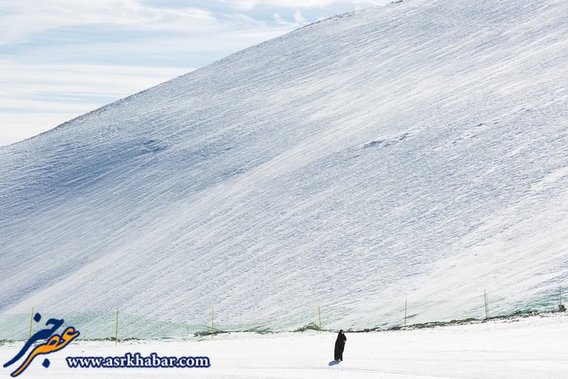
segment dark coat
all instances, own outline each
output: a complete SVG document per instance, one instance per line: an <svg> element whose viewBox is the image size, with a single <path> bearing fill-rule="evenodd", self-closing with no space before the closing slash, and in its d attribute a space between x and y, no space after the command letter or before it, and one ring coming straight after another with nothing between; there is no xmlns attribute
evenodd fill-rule
<svg viewBox="0 0 568 379"><path fill-rule="evenodd" d="M343 331L341 329L337 337L335 344L334 355L334 359L337 361L343 361L343 353L345 345L347 339Z"/></svg>

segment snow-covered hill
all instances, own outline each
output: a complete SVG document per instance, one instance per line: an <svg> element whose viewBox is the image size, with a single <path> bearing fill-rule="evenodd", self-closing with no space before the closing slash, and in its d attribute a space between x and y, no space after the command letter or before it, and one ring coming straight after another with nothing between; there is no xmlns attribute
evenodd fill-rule
<svg viewBox="0 0 568 379"><path fill-rule="evenodd" d="M160 319L193 322L206 320L214 304L218 323L271 319L272 326L289 327L306 322L299 310L323 307L326 325L362 327L398 323L407 297L413 322L481 315L484 287L489 293L491 312L509 312L523 307L552 306L558 287L568 280L568 2L549 0L498 1L494 0L407 0L329 19L240 52L218 62L82 116L38 137L0 149L0 313L28 312L31 307L55 313L113 309Z"/></svg>

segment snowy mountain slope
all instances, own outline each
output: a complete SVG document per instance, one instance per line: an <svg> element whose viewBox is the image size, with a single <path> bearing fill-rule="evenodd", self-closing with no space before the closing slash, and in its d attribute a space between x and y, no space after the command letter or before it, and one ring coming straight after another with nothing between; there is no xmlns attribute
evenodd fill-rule
<svg viewBox="0 0 568 379"><path fill-rule="evenodd" d="M568 280L568 119L568 21L568 3L561 1L425 1L411 0L328 19L243 51L211 65L95 111L30 140L0 149L0 313L26 312L33 306L54 312L75 312L119 307L128 312L177 321L202 321L215 303L219 321L272 320L274 326L289 327L305 322L297 310L323 306L328 325L365 327L371 325L398 323L404 298L409 297L413 321L480 315L483 287L489 290L493 312L509 312L528 305L553 303L552 292Z"/></svg>

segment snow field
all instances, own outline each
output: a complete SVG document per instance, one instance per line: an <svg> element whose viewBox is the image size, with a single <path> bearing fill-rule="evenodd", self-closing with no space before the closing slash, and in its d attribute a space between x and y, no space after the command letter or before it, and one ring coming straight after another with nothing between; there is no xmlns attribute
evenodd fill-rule
<svg viewBox="0 0 568 379"><path fill-rule="evenodd" d="M568 378L568 317L560 315L428 329L373 333L348 333L343 363L331 365L335 333L287 333L270 335L238 334L197 340L160 342L154 341L120 343L116 346L113 342L77 342L52 357L52 366L45 370L37 361L27 372L28 377L39 378L102 378L243 378L368 378L406 379L417 378L506 378L525 379L546 378ZM212 367L208 369L68 369L64 362L64 356L119 356L129 352L140 352L143 356L155 352L162 356L209 356ZM0 346L0 358L5 361L19 349L18 345Z"/></svg>

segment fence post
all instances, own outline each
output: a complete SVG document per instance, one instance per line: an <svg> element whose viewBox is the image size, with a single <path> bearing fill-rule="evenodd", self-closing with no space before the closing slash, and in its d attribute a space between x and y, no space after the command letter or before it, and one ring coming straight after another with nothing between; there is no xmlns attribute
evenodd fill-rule
<svg viewBox="0 0 568 379"><path fill-rule="evenodd" d="M321 308L319 305L318 307L318 312L319 328L321 332L322 329L321 312Z"/></svg>
<svg viewBox="0 0 568 379"><path fill-rule="evenodd" d="M213 334L214 331L214 327L215 311L215 307L216 306L212 305L211 322L211 330Z"/></svg>
<svg viewBox="0 0 568 379"><path fill-rule="evenodd" d="M405 299L404 317L404 327L408 326L407 325L407 299Z"/></svg>
<svg viewBox="0 0 568 379"><path fill-rule="evenodd" d="M484 297L485 313L485 320L489 319L488 318L488 306L487 293L485 288L484 291Z"/></svg>
<svg viewBox="0 0 568 379"><path fill-rule="evenodd" d="M566 307L563 305L562 300L562 286L560 286L559 291L559 312L564 312L566 311Z"/></svg>
<svg viewBox="0 0 568 379"><path fill-rule="evenodd" d="M30 318L29 334L29 338L31 337L32 333L32 329L34 313L34 309L32 306Z"/></svg>
<svg viewBox="0 0 568 379"><path fill-rule="evenodd" d="M117 345L118 341L119 323L119 309L117 306L116 315L115 333L115 345Z"/></svg>

